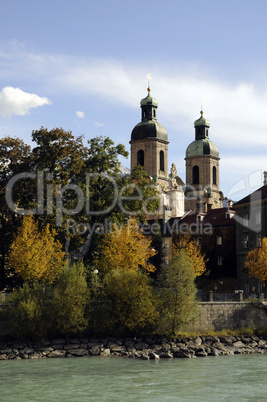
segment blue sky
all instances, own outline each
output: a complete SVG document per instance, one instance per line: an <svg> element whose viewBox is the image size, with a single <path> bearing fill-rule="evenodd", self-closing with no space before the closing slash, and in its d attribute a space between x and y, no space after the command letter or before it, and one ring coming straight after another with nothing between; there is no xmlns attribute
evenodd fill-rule
<svg viewBox="0 0 267 402"><path fill-rule="evenodd" d="M147 83L146 74L151 73L151 95L159 101L158 120L166 128L169 138L169 166L174 162L181 178L185 181L185 149L194 139L194 121L199 117L201 97L203 101L204 116L211 122L210 139L218 146L220 153L220 176L221 188L225 196L237 200L263 184L263 171L267 169L267 27L266 21L267 5L266 0L224 0L145 0L108 0L89 1L83 0L9 0L1 3L0 48L0 137L7 135L21 138L31 144L31 132L43 126L49 129L60 127L72 131L74 135L84 134L86 139L99 135L108 136L118 143L122 143L130 150L129 142L132 128L141 120L140 101L146 94ZM130 159L122 160L123 166L130 167Z"/></svg>

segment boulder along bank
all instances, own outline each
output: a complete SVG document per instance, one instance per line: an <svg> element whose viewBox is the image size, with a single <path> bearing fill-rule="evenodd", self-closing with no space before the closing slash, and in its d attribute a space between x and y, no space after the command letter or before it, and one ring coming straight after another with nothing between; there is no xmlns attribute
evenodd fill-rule
<svg viewBox="0 0 267 402"><path fill-rule="evenodd" d="M226 355L240 354L263 353L267 353L267 343L266 339L255 336L249 336L242 335L238 336L226 336L222 337L212 336L165 338L152 337L136 338L121 338L89 339L85 338L73 339L56 339L42 343L24 342L10 342L6 344L0 344L0 360L19 359L54 358L86 357L95 356L138 358L146 360L164 358L187 358Z"/></svg>

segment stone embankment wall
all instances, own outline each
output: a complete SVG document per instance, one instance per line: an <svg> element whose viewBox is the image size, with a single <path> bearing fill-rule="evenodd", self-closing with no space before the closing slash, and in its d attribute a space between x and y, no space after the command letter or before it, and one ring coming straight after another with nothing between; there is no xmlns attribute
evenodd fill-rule
<svg viewBox="0 0 267 402"><path fill-rule="evenodd" d="M200 331L230 329L234 330L235 329L252 327L261 328L267 328L267 303L263 302L203 302L199 303L200 309L200 320L194 327L194 329Z"/></svg>
<svg viewBox="0 0 267 402"><path fill-rule="evenodd" d="M158 337L132 338L84 339L55 339L41 344L30 342L23 343L15 342L10 342L6 344L0 344L0 360L19 359L60 358L83 357L98 356L107 357L118 356L130 358L137 358L145 360L167 358L187 358L226 355L258 353L267 353L267 341L256 336L228 336L224 337L210 336L203 336L201 337L179 337L170 339Z"/></svg>

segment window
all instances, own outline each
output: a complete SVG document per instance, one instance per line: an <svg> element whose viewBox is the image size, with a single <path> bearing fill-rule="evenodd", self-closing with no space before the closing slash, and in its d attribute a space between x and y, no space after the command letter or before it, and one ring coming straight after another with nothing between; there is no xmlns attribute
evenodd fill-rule
<svg viewBox="0 0 267 402"><path fill-rule="evenodd" d="M255 217L255 221L256 225L260 225L261 223L261 211L257 211L259 212L256 212Z"/></svg>
<svg viewBox="0 0 267 402"><path fill-rule="evenodd" d="M139 150L137 154L137 165L144 166L144 152L143 150Z"/></svg>
<svg viewBox="0 0 267 402"><path fill-rule="evenodd" d="M222 256L218 256L217 260L217 264L218 266L222 266L223 264L223 260Z"/></svg>
<svg viewBox="0 0 267 402"><path fill-rule="evenodd" d="M249 235L245 234L243 236L243 240L242 244L243 242L243 247L244 249L248 248L248 239L249 241L248 236Z"/></svg>
<svg viewBox="0 0 267 402"><path fill-rule="evenodd" d="M154 108L153 113L153 117L156 118L156 110Z"/></svg>
<svg viewBox="0 0 267 402"><path fill-rule="evenodd" d="M217 174L216 176L217 171L216 173L216 168L214 165L213 170L213 184L216 185L217 183L217 179L216 181L217 178Z"/></svg>
<svg viewBox="0 0 267 402"><path fill-rule="evenodd" d="M193 184L199 184L199 168L196 164L193 168L193 172L192 170L193 176Z"/></svg>
<svg viewBox="0 0 267 402"><path fill-rule="evenodd" d="M262 234L258 233L256 239L256 243L257 247L261 247L261 242L262 238L261 240L261 235Z"/></svg>
<svg viewBox="0 0 267 402"><path fill-rule="evenodd" d="M160 170L163 171L164 171L164 153L161 149L160 154Z"/></svg>
<svg viewBox="0 0 267 402"><path fill-rule="evenodd" d="M243 226L247 227L248 225L248 223L249 219L247 214L243 216Z"/></svg>
<svg viewBox="0 0 267 402"><path fill-rule="evenodd" d="M222 245L222 236L217 236L217 245Z"/></svg>

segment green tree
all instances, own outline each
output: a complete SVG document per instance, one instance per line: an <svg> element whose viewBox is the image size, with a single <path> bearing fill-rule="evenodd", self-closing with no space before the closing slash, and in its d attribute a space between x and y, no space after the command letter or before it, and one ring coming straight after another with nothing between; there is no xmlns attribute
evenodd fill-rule
<svg viewBox="0 0 267 402"><path fill-rule="evenodd" d="M111 330L117 332L118 334L129 333L140 333L140 332L151 328L154 323L157 316L157 300L154 294L153 287L151 286L150 279L147 274L140 270L126 270L119 268L113 270L105 276L104 283L104 290L106 295L107 305L106 309L109 311L109 318L108 325Z"/></svg>
<svg viewBox="0 0 267 402"><path fill-rule="evenodd" d="M155 185L142 166L138 165L133 170L126 186L125 185L125 190L121 192L122 196L126 198L122 203L123 209L131 215L136 215L142 220L144 220L147 214L156 212L160 206L160 198Z"/></svg>
<svg viewBox="0 0 267 402"><path fill-rule="evenodd" d="M197 289L195 283L195 274L191 260L189 259L184 250L179 250L172 258L169 264L165 266L162 272L160 298L161 304L160 308L159 331L165 333L170 333L175 334L183 327L194 322L198 316L198 306L196 298Z"/></svg>
<svg viewBox="0 0 267 402"><path fill-rule="evenodd" d="M22 287L13 290L6 300L2 307L4 321L6 324L6 329L5 334L8 339L13 338L11 339L30 340L44 340L49 332L51 325L50 312L47 294L47 289L40 284L35 284L30 287L28 283L24 283Z"/></svg>
<svg viewBox="0 0 267 402"><path fill-rule="evenodd" d="M17 234L13 243L12 242L9 258L9 264L14 271L25 280L38 281L45 283L52 283L63 268L65 261L65 254L62 250L61 244L54 238L56 233L53 229L50 232L49 225L40 233L38 229L38 225L32 216L24 216L22 225Z"/></svg>
<svg viewBox="0 0 267 402"><path fill-rule="evenodd" d="M66 264L56 281L53 292L53 297L51 301L51 314L55 332L65 335L69 335L75 333L84 331L88 323L88 319L86 316L86 307L89 302L89 291L87 285L85 270L83 263L80 262L76 264Z"/></svg>

